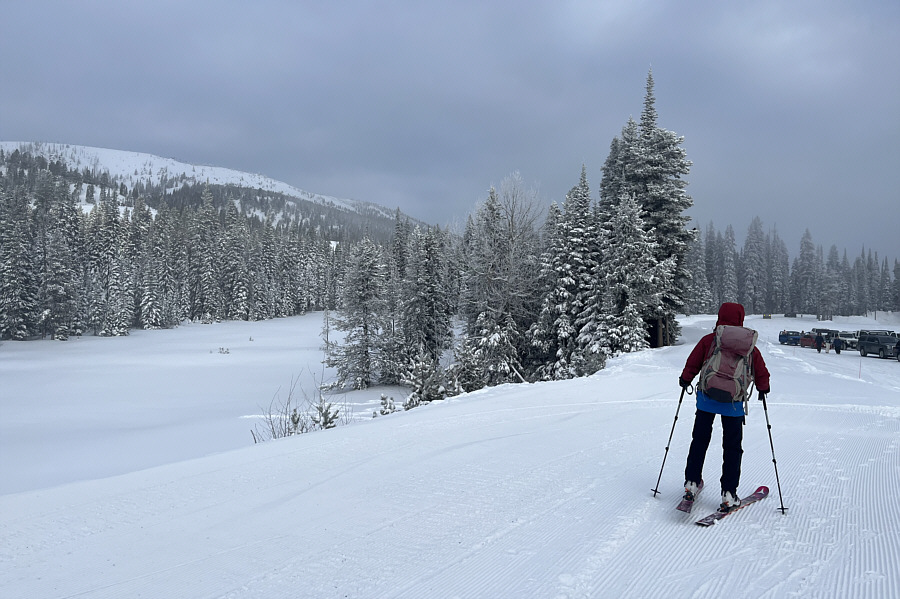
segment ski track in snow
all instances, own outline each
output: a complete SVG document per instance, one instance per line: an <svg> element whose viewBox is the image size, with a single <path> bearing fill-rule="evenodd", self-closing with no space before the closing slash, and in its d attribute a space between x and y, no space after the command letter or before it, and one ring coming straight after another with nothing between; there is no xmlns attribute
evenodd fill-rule
<svg viewBox="0 0 900 599"><path fill-rule="evenodd" d="M546 598L653 597L702 599L812 597L886 598L900 596L900 518L893 502L900 474L900 366L894 361L822 354L766 342L761 334L761 348L772 371L773 392L767 403L783 496L779 496L762 404L752 400L745 433L741 491L746 494L762 483L770 487L769 497L706 529L692 523L717 508L721 435L717 425L706 460L706 485L689 516L677 510L694 408L691 396L683 399L657 497L652 492L678 403L673 384L693 343L624 356L593 377L568 382L498 387L376 420L112 477L0 496L0 585L4 599L158 597Z"/></svg>

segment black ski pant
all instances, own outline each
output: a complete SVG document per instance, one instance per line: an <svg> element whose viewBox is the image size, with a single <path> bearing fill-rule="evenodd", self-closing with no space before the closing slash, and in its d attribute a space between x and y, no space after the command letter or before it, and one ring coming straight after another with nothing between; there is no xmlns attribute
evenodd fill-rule
<svg viewBox="0 0 900 599"><path fill-rule="evenodd" d="M720 480L722 492L729 491L736 494L740 477L742 454L742 439L744 416L729 416L721 415L723 434L723 455L722 472ZM685 480L699 483L702 478L702 472L707 450L711 439L713 425L716 414L708 412L697 410L695 417L691 443L685 470Z"/></svg>

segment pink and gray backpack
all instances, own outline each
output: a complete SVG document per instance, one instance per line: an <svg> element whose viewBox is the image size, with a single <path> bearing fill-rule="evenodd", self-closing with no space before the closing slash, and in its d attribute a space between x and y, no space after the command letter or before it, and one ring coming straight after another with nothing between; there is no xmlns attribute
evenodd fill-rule
<svg viewBox="0 0 900 599"><path fill-rule="evenodd" d="M752 353L758 338L758 333L754 330L740 326L720 325L716 327L714 344L700 372L698 387L709 398L722 402L745 402L749 396L749 390L753 380L752 369Z"/></svg>

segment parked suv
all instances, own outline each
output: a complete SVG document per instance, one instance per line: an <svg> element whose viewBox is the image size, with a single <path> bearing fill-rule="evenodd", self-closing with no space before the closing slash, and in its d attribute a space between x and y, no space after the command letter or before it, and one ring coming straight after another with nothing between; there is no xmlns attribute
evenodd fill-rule
<svg viewBox="0 0 900 599"><path fill-rule="evenodd" d="M844 342L846 349L858 349L858 338L856 332L850 331L840 331L837 336Z"/></svg>
<svg viewBox="0 0 900 599"><path fill-rule="evenodd" d="M779 341L781 344L798 345L800 342L800 331L781 330L779 334Z"/></svg>
<svg viewBox="0 0 900 599"><path fill-rule="evenodd" d="M868 334L859 336L858 343L858 349L862 357L866 357L869 353L876 354L881 358L892 357L896 357L896 348L897 338L887 335L877 335Z"/></svg>

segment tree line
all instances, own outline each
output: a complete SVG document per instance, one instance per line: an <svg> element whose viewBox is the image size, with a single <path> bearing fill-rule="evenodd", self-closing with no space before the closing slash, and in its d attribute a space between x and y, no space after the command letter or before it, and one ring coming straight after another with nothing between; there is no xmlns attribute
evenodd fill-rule
<svg viewBox="0 0 900 599"><path fill-rule="evenodd" d="M799 253L792 261L785 243L774 229L766 233L759 217L755 217L749 226L743 247L737 249L733 227L729 225L723 234L710 223L704 234L697 230L687 258L687 267L691 274L686 313L710 313L723 301L737 301L743 304L749 313L773 314L778 313L811 314L826 319L838 315L842 316L875 314L879 311L900 311L900 263L895 258L892 265L887 257L879 258L878 254L864 248L851 260L847 251L832 244L826 253L821 245L816 245L808 228L801 236Z"/></svg>
<svg viewBox="0 0 900 599"><path fill-rule="evenodd" d="M186 320L209 322L229 319L260 320L337 307L342 259L342 232L334 221L327 227L309 227L309 218L260 219L258 207L234 198L232 189L204 186L196 191L197 200L172 207L162 200L152 210L141 195L134 196L105 178L95 179L35 157L16 152L4 157L0 189L0 339L50 338L64 340L73 335L91 334L106 336L127 335L132 328L170 328ZM183 197L191 190L180 188Z"/></svg>

